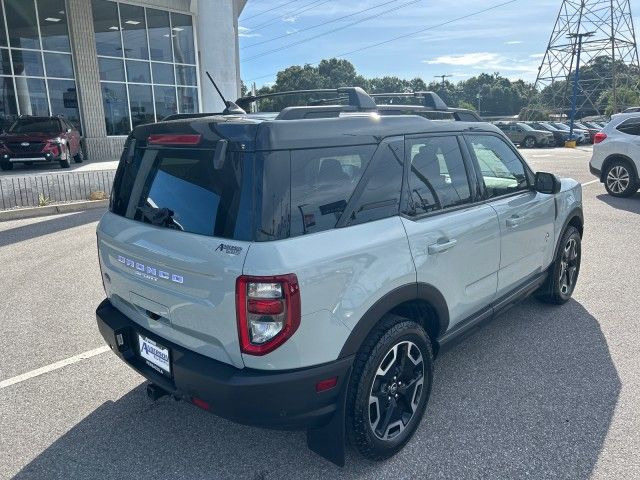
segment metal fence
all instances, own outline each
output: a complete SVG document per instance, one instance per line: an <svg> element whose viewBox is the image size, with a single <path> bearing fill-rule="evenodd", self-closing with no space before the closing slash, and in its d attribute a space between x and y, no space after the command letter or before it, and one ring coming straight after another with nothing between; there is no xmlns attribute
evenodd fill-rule
<svg viewBox="0 0 640 480"><path fill-rule="evenodd" d="M51 203L88 200L91 194L97 192L105 192L110 194L115 174L115 170L41 174L25 176L0 176L0 210L21 207L27 207L40 206Z"/></svg>

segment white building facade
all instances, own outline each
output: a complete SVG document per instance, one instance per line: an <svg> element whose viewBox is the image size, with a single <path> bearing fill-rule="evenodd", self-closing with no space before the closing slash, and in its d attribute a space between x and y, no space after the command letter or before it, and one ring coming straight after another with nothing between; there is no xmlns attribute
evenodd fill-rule
<svg viewBox="0 0 640 480"><path fill-rule="evenodd" d="M62 115L81 129L86 140L87 155L94 159L117 158L131 129L140 124L157 121L170 114L222 110L222 104L204 72L209 71L227 98L234 99L239 95L240 85L238 43L238 18L247 0L0 0L2 17L0 25L0 117L4 127L19 115Z"/></svg>

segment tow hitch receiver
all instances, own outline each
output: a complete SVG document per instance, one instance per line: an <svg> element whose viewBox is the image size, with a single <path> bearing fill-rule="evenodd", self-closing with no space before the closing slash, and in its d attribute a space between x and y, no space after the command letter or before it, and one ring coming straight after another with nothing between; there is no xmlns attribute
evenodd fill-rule
<svg viewBox="0 0 640 480"><path fill-rule="evenodd" d="M165 396L169 395L169 392L156 385L151 383L147 385L146 390L147 395L151 400L156 401Z"/></svg>

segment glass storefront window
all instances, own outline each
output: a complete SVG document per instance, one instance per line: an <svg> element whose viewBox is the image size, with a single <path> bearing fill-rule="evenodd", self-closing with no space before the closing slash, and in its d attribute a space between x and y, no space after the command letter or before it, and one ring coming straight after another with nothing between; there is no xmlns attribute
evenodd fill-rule
<svg viewBox="0 0 640 480"><path fill-rule="evenodd" d="M189 15L168 12L163 10L107 0L91 0L92 4L99 66L108 135L125 135L138 125L158 121L171 114L178 113L196 113L199 109L198 75L194 39L193 17Z"/></svg>
<svg viewBox="0 0 640 480"><path fill-rule="evenodd" d="M48 77L67 78L74 78L73 66L72 62L71 55L67 54L45 52L44 57L46 69L46 73Z"/></svg>
<svg viewBox="0 0 640 480"><path fill-rule="evenodd" d="M159 61L169 62L173 61L170 20L169 12L160 10L147 8L146 10L149 29L148 33L151 59Z"/></svg>
<svg viewBox="0 0 640 480"><path fill-rule="evenodd" d="M120 14L125 56L128 58L139 59L149 59L146 31L146 22L143 7L124 4L120 4Z"/></svg>
<svg viewBox="0 0 640 480"><path fill-rule="evenodd" d="M66 12L65 0L38 0L37 6L43 50L47 50L65 52L71 52L70 45Z"/></svg>
<svg viewBox="0 0 640 480"><path fill-rule="evenodd" d="M10 45L15 48L19 48L40 49L40 43L39 39L35 4L33 0L4 0Z"/></svg>
<svg viewBox="0 0 640 480"><path fill-rule="evenodd" d="M105 116L106 129L108 135L127 135L130 131L130 126L129 111L127 97L126 84L120 83L112 83L102 82L102 93Z"/></svg>
<svg viewBox="0 0 640 480"><path fill-rule="evenodd" d="M0 128L10 125L17 115L64 115L66 119L80 128L80 120L65 0L0 0L0 47L7 46L12 48L0 48Z"/></svg>
<svg viewBox="0 0 640 480"><path fill-rule="evenodd" d="M131 116L133 127L147 123L154 123L154 106L152 92L152 87L149 85L129 85L129 92Z"/></svg>

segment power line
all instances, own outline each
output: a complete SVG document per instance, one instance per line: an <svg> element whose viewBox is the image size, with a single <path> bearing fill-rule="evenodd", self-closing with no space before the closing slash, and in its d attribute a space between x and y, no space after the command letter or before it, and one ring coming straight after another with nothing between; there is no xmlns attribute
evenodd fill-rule
<svg viewBox="0 0 640 480"><path fill-rule="evenodd" d="M310 30L328 25L360 14L389 4L398 2L400 0L392 0L361 10L357 12L334 19L327 22L320 23L303 29L297 30L293 33L280 35L266 40L254 43L241 47L241 51L243 49L249 48L278 40L285 37L289 37Z"/></svg>
<svg viewBox="0 0 640 480"><path fill-rule="evenodd" d="M401 39L413 36L413 35L438 28L475 16L518 2L520 0L511 0L459 17L450 20L445 22L421 29L408 34L402 35L380 42L334 56L338 58L356 53ZM264 78L272 77L280 72L275 72L257 77L248 80L246 81L250 82ZM319 63L319 61L315 61L312 65Z"/></svg>
<svg viewBox="0 0 640 480"><path fill-rule="evenodd" d="M249 27L252 31L256 31L261 30L280 21L281 18L294 17L306 12L312 9L328 3L334 0L326 0L322 1L318 0L314 0L311 2L306 4L302 7L290 10L269 20L265 22L254 25Z"/></svg>
<svg viewBox="0 0 640 480"><path fill-rule="evenodd" d="M299 0L291 0L277 6L270 8L253 15L243 18L242 21L244 21L260 16L264 14L272 11L277 10L297 1Z"/></svg>
<svg viewBox="0 0 640 480"><path fill-rule="evenodd" d="M327 35L350 27L378 17L383 14L397 11L403 8L421 1L423 0L412 0L388 10L383 11L358 20L353 22L327 31L314 36L303 39L298 41L256 54L243 60L243 63L251 61L262 57L266 55L278 52L313 40Z"/></svg>

